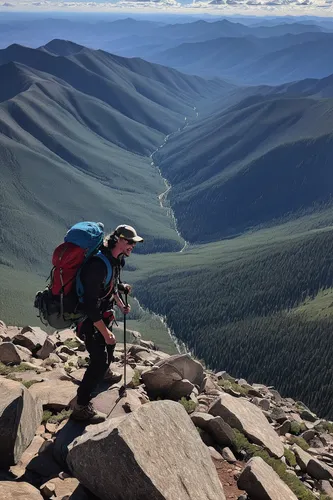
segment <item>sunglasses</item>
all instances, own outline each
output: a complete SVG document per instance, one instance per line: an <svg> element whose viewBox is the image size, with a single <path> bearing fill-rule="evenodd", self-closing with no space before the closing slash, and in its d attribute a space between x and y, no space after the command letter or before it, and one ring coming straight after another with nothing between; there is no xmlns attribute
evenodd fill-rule
<svg viewBox="0 0 333 500"><path fill-rule="evenodd" d="M128 244L135 246L136 245L136 241L135 241L131 239L126 239L124 240L128 242Z"/></svg>

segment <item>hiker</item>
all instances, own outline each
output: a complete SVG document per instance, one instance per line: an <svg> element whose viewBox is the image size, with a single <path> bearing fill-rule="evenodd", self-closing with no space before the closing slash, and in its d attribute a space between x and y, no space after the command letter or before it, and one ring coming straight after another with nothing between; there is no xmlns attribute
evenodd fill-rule
<svg viewBox="0 0 333 500"><path fill-rule="evenodd" d="M80 276L84 290L83 301L83 308L86 318L77 325L77 336L84 341L90 356L90 363L79 386L76 399L73 404L72 419L84 421L91 423L100 423L106 419L106 415L96 411L91 404L92 393L101 381L106 378L109 382L115 383L121 380L122 375L109 371L110 364L113 360L113 356L116 343L115 337L111 330L114 319L113 305L116 304L124 315L130 313L130 306L125 304L121 297L120 293L129 293L131 289L130 285L121 283L120 278L120 269L124 266L125 257L129 257L136 243L144 241L132 226L120 225L110 235L106 237L100 250L110 261L112 268L112 278L110 284L105 288L105 282L107 271L105 263L100 258L91 257L83 267Z"/></svg>

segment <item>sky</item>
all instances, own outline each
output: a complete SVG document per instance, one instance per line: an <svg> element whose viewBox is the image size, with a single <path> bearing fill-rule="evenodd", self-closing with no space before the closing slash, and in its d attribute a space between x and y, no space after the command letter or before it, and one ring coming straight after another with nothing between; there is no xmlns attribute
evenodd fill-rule
<svg viewBox="0 0 333 500"><path fill-rule="evenodd" d="M142 12L161 13L206 14L225 16L231 15L280 16L288 15L297 16L309 16L332 17L333 22L333 0L113 0L109 2L102 0L77 0L73 1L67 0L7 0L3 2L0 1L0 19L5 13L23 11L41 12L50 11L76 12L81 11L94 13L101 12L119 12L138 13Z"/></svg>

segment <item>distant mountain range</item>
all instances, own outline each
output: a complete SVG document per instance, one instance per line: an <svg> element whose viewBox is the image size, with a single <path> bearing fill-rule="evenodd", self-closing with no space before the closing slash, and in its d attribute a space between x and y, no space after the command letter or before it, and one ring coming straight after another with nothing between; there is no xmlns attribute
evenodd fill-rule
<svg viewBox="0 0 333 500"><path fill-rule="evenodd" d="M327 76L333 72L333 63L330 54L333 47L333 33L306 32L298 35L285 34L281 36L264 39L252 36L232 37L224 37L201 42L184 43L172 48L152 54L147 55L149 60L177 68L187 73L211 76L216 76L233 81L239 84L257 84L261 83L276 84L307 78L321 78Z"/></svg>
<svg viewBox="0 0 333 500"><path fill-rule="evenodd" d="M294 22L287 18L283 20L266 20L248 25L238 22L237 18L230 20L221 18L216 21L199 20L192 22L179 22L175 24L128 18L111 21L92 21L83 20L49 19L1 23L0 46L6 46L11 42L36 47L42 46L52 38L68 40L87 47L104 50L126 57L140 57L155 63L171 66L183 72L209 77L218 77L242 84L257 84L261 83L276 84L309 77L321 78L333 72L333 66L330 56L333 37L333 23L325 22L317 23L313 20ZM69 54L60 52L58 55L68 56Z"/></svg>

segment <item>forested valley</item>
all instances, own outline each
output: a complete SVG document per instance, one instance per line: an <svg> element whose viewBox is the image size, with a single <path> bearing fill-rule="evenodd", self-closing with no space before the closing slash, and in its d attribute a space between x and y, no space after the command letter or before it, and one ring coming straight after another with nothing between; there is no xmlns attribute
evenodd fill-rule
<svg viewBox="0 0 333 500"><path fill-rule="evenodd" d="M205 362L211 369L225 370L235 377L245 377L251 382L274 384L282 393L303 401L321 416L332 418L333 374L331 359L333 316L312 318L296 308L307 299L314 300L319 292L332 287L333 271L333 236L331 230L312 234L272 246L266 245L230 262L212 263L208 251L206 258L202 260L200 271L181 269L177 265L166 274L161 273L136 283L135 292L143 305L168 317L169 325L194 354Z"/></svg>

